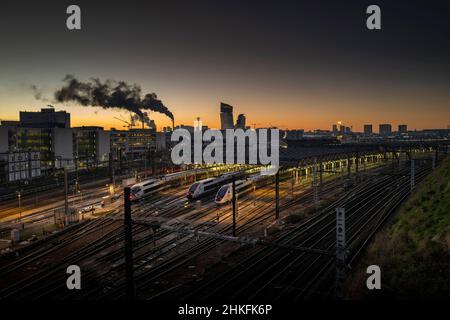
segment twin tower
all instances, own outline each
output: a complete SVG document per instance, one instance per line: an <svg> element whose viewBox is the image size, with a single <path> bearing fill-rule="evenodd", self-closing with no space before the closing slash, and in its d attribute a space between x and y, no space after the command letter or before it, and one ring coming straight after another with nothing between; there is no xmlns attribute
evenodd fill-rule
<svg viewBox="0 0 450 320"><path fill-rule="evenodd" d="M240 128L241 129L245 129L246 127L246 119L244 114L239 114L236 123L236 125L234 125L233 116L233 106L229 105L225 103L221 102L220 107L221 130L230 129L236 129Z"/></svg>

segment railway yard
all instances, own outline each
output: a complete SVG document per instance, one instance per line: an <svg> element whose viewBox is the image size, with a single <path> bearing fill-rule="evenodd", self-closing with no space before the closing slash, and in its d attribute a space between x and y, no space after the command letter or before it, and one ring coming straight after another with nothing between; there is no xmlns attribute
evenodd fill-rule
<svg viewBox="0 0 450 320"><path fill-rule="evenodd" d="M260 169L253 166L226 166L188 172L149 195L131 203L133 248L132 261L134 291L137 299L159 301L175 300L190 301L230 301L237 300L262 301L317 299L332 299L339 296L340 283L336 276L336 208L346 208L346 264L341 271L351 268L373 236L393 214L401 203L407 198L414 184L420 182L432 169L435 163L430 160L434 153L429 150L417 150L413 158L371 153L349 161L349 157L338 157L318 165L317 159L294 166L281 167L277 177L266 177L249 192L236 195L235 211L232 201L219 205L214 201L216 192L210 192L197 199L186 199L187 191L194 182L226 174L244 179ZM28 299L110 300L127 298L126 273L123 188L117 188L118 199L97 215L92 215L34 242L4 251L0 259L0 298L13 300ZM82 271L82 290L68 290L66 284L67 275L66 270L69 265L78 265ZM53 207L32 211L24 218L28 220L51 219ZM107 186L86 191L84 202L107 195ZM2 228L10 228L16 224L15 215L8 220L6 211ZM219 187L231 181L225 180Z"/></svg>

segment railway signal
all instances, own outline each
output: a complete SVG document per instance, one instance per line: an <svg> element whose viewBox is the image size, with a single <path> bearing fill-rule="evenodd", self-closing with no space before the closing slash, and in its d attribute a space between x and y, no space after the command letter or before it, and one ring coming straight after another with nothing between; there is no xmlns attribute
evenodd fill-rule
<svg viewBox="0 0 450 320"><path fill-rule="evenodd" d="M279 220L279 172L278 170L275 176L275 199L276 197L275 206L275 215L276 221L277 223L281 222Z"/></svg>
<svg viewBox="0 0 450 320"><path fill-rule="evenodd" d="M235 181L235 177L233 174L232 179L232 200L233 220L232 233L235 238L236 235L236 198Z"/></svg>
<svg viewBox="0 0 450 320"><path fill-rule="evenodd" d="M69 212L68 195L68 172L67 167L64 167L64 186L65 198L65 202L64 211L66 216L67 216Z"/></svg>
<svg viewBox="0 0 450 320"><path fill-rule="evenodd" d="M337 259L343 261L345 260L346 237L345 232L345 208L339 207L337 208L336 209L336 251Z"/></svg>
<svg viewBox="0 0 450 320"><path fill-rule="evenodd" d="M125 247L125 261L126 283L126 295L128 300L134 300L135 296L133 266L133 253L132 230L131 205L131 201L130 197L131 195L130 191L130 187L124 187L124 215Z"/></svg>
<svg viewBox="0 0 450 320"><path fill-rule="evenodd" d="M350 154L347 158L347 177L350 178L351 172L351 161Z"/></svg>
<svg viewBox="0 0 450 320"><path fill-rule="evenodd" d="M436 163L438 159L438 148L436 148L434 154L433 152L432 161L432 169L434 170L436 166Z"/></svg>
<svg viewBox="0 0 450 320"><path fill-rule="evenodd" d="M359 151L356 151L355 162L355 171L358 175L359 169L359 161L360 163Z"/></svg>
<svg viewBox="0 0 450 320"><path fill-rule="evenodd" d="M322 194L323 177L324 168L323 165L322 160L320 160L319 165L319 188L318 193Z"/></svg>
<svg viewBox="0 0 450 320"><path fill-rule="evenodd" d="M342 283L345 278L346 253L345 215L345 208L339 207L336 210L336 293L336 298L340 298L341 294L341 287Z"/></svg>
<svg viewBox="0 0 450 320"><path fill-rule="evenodd" d="M314 158L313 173L312 187L313 189L313 196L314 204L317 205L318 199L318 194L317 177L317 158Z"/></svg>

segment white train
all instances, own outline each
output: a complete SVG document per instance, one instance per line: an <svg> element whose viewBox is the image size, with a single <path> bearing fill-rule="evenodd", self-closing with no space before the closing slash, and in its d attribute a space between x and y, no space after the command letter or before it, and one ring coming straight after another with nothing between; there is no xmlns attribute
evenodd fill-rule
<svg viewBox="0 0 450 320"><path fill-rule="evenodd" d="M131 188L131 201L137 201L155 193L180 181L189 178L194 175L206 172L206 169L195 169L191 170L183 171L163 175L147 180L134 184Z"/></svg>
<svg viewBox="0 0 450 320"><path fill-rule="evenodd" d="M233 173L227 173L215 178L209 178L196 182L188 189L187 196L188 200L193 200L213 193L217 191L223 184L228 182L232 179L233 175L241 175L238 173L231 172Z"/></svg>
<svg viewBox="0 0 450 320"><path fill-rule="evenodd" d="M166 183L166 181L158 179L151 179L133 185L130 190L131 191L130 198L131 196L131 201L137 201L158 191L162 189L162 188Z"/></svg>
<svg viewBox="0 0 450 320"><path fill-rule="evenodd" d="M200 174L207 171L205 170L207 169L196 169L198 170L193 170L183 171L167 174L158 177L159 180L162 180L167 182L178 181L182 179L188 178L194 175Z"/></svg>
<svg viewBox="0 0 450 320"><path fill-rule="evenodd" d="M209 168L203 168L199 169L194 169L178 172L167 174L134 184L131 188L131 196L130 194L131 201L137 201L155 193L163 189L174 185L181 181L188 179L194 176L208 172ZM217 182L223 181L228 174L224 174L221 178L218 178ZM213 179L206 179L203 181L210 180L215 180Z"/></svg>
<svg viewBox="0 0 450 320"><path fill-rule="evenodd" d="M218 204L224 204L232 200L232 183L228 183L228 184L222 186L217 193L215 197L215 203ZM239 180L235 182L236 192L237 196L243 195L254 190L254 185L253 181L249 180Z"/></svg>
<svg viewBox="0 0 450 320"><path fill-rule="evenodd" d="M247 179L243 180L238 180L235 182L236 192L239 197L255 190L256 188L261 187L269 183L273 180L273 176L267 175L262 175L258 173L248 177ZM232 200L232 182L222 186L217 193L215 197L215 204L224 204Z"/></svg>

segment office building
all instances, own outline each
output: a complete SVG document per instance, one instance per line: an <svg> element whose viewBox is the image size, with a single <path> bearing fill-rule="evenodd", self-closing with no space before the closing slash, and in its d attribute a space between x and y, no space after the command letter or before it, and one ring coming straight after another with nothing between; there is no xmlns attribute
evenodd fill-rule
<svg viewBox="0 0 450 320"><path fill-rule="evenodd" d="M115 154L121 154L125 156L130 159L134 159L140 157L147 152L156 150L156 131L152 129L141 129L119 130L112 129L110 132L111 152Z"/></svg>
<svg viewBox="0 0 450 320"><path fill-rule="evenodd" d="M236 127L237 129L241 129L245 130L246 126L246 118L244 114L239 114L236 122Z"/></svg>
<svg viewBox="0 0 450 320"><path fill-rule="evenodd" d="M15 135L17 130L16 127L4 126L6 125L1 125L0 128L0 153L8 152L10 150L10 146L14 143L15 139Z"/></svg>
<svg viewBox="0 0 450 320"><path fill-rule="evenodd" d="M338 129L337 124L333 124L332 127L332 133L333 135L337 135L338 133Z"/></svg>
<svg viewBox="0 0 450 320"><path fill-rule="evenodd" d="M56 168L60 168L64 166L73 164L73 133L70 127L70 114L64 111L55 112L53 108L44 108L37 112L20 112L20 121L2 121L0 128L0 152L38 152L41 165L41 172Z"/></svg>
<svg viewBox="0 0 450 320"><path fill-rule="evenodd" d="M220 109L221 129L222 130L229 129L233 129L234 127L233 114L233 107L230 105L221 102Z"/></svg>
<svg viewBox="0 0 450 320"><path fill-rule="evenodd" d="M365 124L364 127L364 135L369 136L373 134L373 129L372 124Z"/></svg>
<svg viewBox="0 0 450 320"><path fill-rule="evenodd" d="M73 156L79 167L94 165L106 165L106 163L109 159L110 147L110 136L109 132L103 130L103 127L91 126L73 127Z"/></svg>
<svg viewBox="0 0 450 320"><path fill-rule="evenodd" d="M22 127L41 128L70 128L70 114L65 111L56 111L52 108L42 108L41 111L35 112L21 111L19 115L20 119L18 124Z"/></svg>
<svg viewBox="0 0 450 320"><path fill-rule="evenodd" d="M32 151L9 151L11 152L0 153L0 181L5 182L11 182L23 180L30 180L37 177L41 176L41 169L40 152Z"/></svg>
<svg viewBox="0 0 450 320"><path fill-rule="evenodd" d="M170 139L171 133L167 131L163 131L161 132L156 132L156 139L155 143L156 147L156 151L160 151L167 150L170 146L171 142Z"/></svg>
<svg viewBox="0 0 450 320"><path fill-rule="evenodd" d="M71 165L73 162L72 135L72 130L69 128L26 128L18 127L9 142L9 151L33 151L40 152L40 158L42 162L43 171L53 167L60 168L66 165Z"/></svg>
<svg viewBox="0 0 450 320"><path fill-rule="evenodd" d="M72 132L70 128L70 114L64 111L56 111L52 108L43 108L37 112L20 111L20 121L2 121L0 128L0 152L40 152L39 158L41 162L41 171L45 171L54 167L58 168L73 163Z"/></svg>
<svg viewBox="0 0 450 320"><path fill-rule="evenodd" d="M407 125L405 124L400 124L402 125L398 125L398 134L406 134L408 130L407 129Z"/></svg>
<svg viewBox="0 0 450 320"><path fill-rule="evenodd" d="M379 132L380 136L385 136L383 137L391 136L392 134L392 128L391 124L380 124L379 127Z"/></svg>

